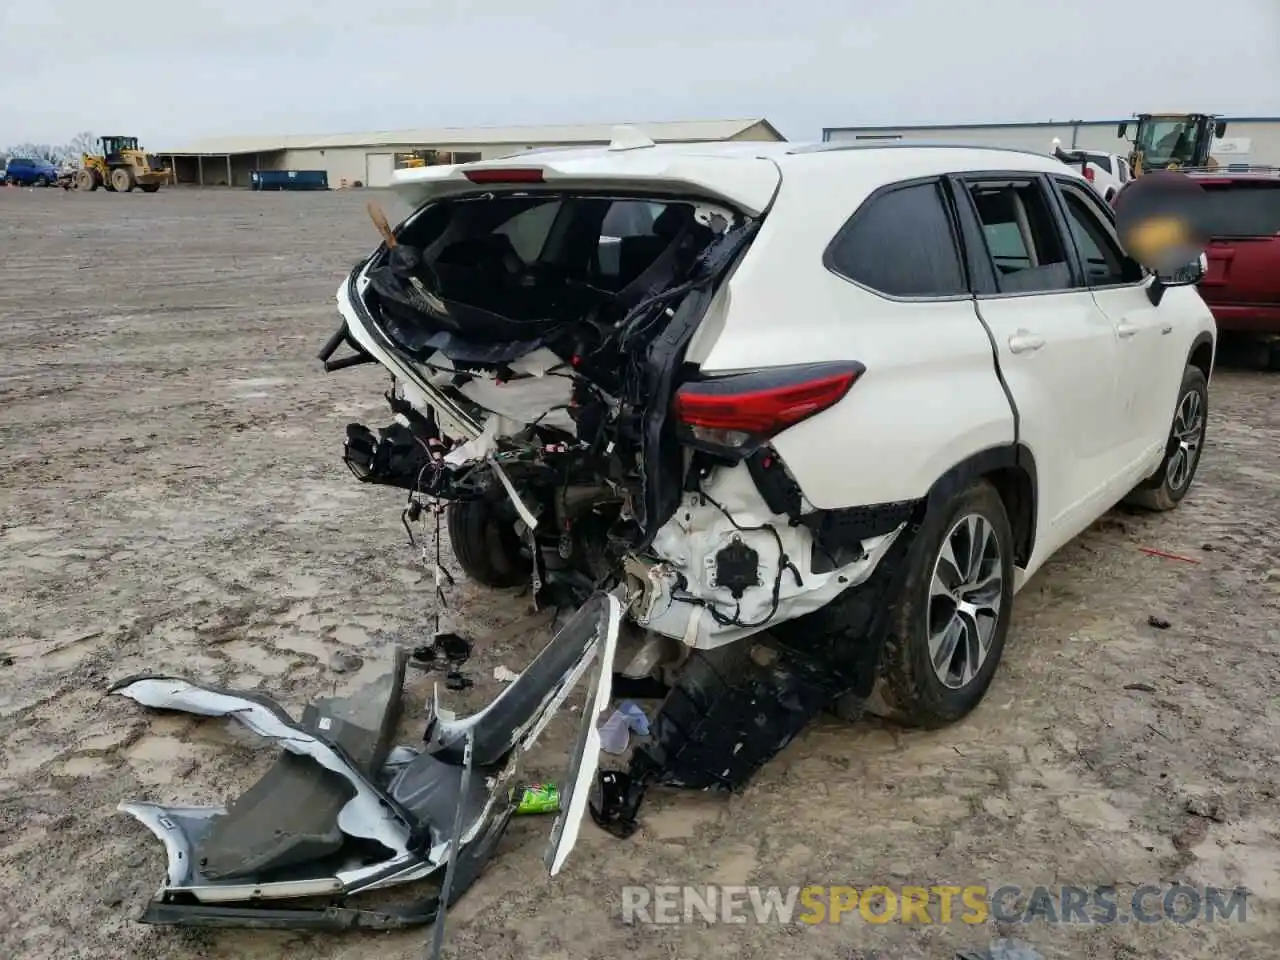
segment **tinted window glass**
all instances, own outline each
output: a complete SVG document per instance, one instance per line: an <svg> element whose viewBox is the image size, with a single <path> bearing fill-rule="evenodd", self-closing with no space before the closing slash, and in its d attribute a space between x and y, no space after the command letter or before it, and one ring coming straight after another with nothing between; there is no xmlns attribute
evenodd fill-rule
<svg viewBox="0 0 1280 960"><path fill-rule="evenodd" d="M1060 182L1067 209L1067 219L1090 286L1100 286L1139 282L1144 275L1141 267L1124 253L1095 206L1078 186Z"/></svg>
<svg viewBox="0 0 1280 960"><path fill-rule="evenodd" d="M1109 173L1113 173L1110 154L1090 154L1090 160L1102 169Z"/></svg>
<svg viewBox="0 0 1280 960"><path fill-rule="evenodd" d="M1230 184L1204 184L1209 198L1209 229L1212 236L1232 237L1245 236L1269 236L1280 234L1280 183L1250 183L1237 182Z"/></svg>
<svg viewBox="0 0 1280 960"><path fill-rule="evenodd" d="M872 289L891 296L914 297L951 296L966 293L966 284L950 220L943 205L939 183L924 183L896 189L875 198L861 208L837 237L830 251L831 267L842 275Z"/></svg>
<svg viewBox="0 0 1280 960"><path fill-rule="evenodd" d="M1056 223L1051 215L1047 196L1037 182L998 185L970 184L970 190L993 264L1000 293L1027 293L1071 289L1073 285L1071 272Z"/></svg>
<svg viewBox="0 0 1280 960"><path fill-rule="evenodd" d="M654 234L654 221L666 206L662 203L639 200L619 200L612 203L604 218L601 229L601 236L619 238L631 236L646 236Z"/></svg>
<svg viewBox="0 0 1280 960"><path fill-rule="evenodd" d="M527 264L537 261L545 244L560 207L559 200L539 204L515 215L493 231L497 234L503 234L510 238L512 245L521 259Z"/></svg>

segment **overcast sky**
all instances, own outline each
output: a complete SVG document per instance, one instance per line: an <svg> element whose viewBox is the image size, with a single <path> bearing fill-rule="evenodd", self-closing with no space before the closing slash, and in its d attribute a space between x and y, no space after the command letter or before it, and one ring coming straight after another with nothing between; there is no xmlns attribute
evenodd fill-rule
<svg viewBox="0 0 1280 960"><path fill-rule="evenodd" d="M0 0L0 146L21 141L64 142L79 130L138 135L150 149L161 150L201 137L242 134L332 133L433 126L767 117L790 139L818 139L822 126L1108 118L1161 109L1280 116L1280 0L1170 0L1154 3L1096 0L630 0L344 0L181 0L174 4L104 4L99 0Z"/></svg>

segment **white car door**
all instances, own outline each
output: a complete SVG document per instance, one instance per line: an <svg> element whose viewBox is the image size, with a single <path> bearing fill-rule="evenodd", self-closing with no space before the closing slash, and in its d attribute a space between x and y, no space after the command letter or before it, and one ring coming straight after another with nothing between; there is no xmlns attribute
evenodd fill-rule
<svg viewBox="0 0 1280 960"><path fill-rule="evenodd" d="M1117 412L1125 429L1121 456L1117 465L1117 483L1127 490L1127 483L1141 478L1158 462L1166 440L1187 357L1179 355L1186 337L1175 336L1173 310L1152 306L1147 292L1151 279L1140 266L1123 252L1106 209L1086 190L1068 178L1053 177L1090 288L1099 308L1114 322L1119 343Z"/></svg>
<svg viewBox="0 0 1280 960"><path fill-rule="evenodd" d="M1032 450L1037 472L1037 541L1027 574L1097 517L1115 471L1117 441L1126 428L1119 420L1117 408L1117 336L1114 324L1098 307L1090 291L1075 272L1047 181L1035 175L955 178L968 247L986 251L985 261L972 264L978 273L978 312L993 338L1002 377L1016 409L1019 440Z"/></svg>

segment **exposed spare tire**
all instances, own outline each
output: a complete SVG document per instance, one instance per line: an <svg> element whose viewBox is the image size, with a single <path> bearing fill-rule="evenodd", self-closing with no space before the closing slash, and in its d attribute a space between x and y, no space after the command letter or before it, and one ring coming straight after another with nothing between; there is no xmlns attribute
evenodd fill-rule
<svg viewBox="0 0 1280 960"><path fill-rule="evenodd" d="M525 555L513 522L503 517L499 504L486 500L469 500L450 502L447 509L447 525L451 547L458 564L470 579L487 586L497 588L514 587L528 582L531 575L531 559Z"/></svg>

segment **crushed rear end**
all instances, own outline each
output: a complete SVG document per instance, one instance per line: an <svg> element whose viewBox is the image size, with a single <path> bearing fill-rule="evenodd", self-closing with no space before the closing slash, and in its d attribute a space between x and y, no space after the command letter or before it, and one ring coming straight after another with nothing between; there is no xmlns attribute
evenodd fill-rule
<svg viewBox="0 0 1280 960"><path fill-rule="evenodd" d="M623 675L657 681L666 692L649 743L635 750L626 769L604 771L595 786L590 810L597 823L622 837L634 830L639 801L651 783L721 791L738 789L823 709L850 692L866 696L874 668L865 655L795 623L856 586L872 588L863 607L869 625L878 618L915 504L848 512L819 510L807 501L771 444L776 435L842 401L865 370L857 363L819 361L705 374L697 366L725 327L734 273L749 254L782 180L778 167L756 144L720 145L713 151L662 148L623 135L609 150L551 151L459 166L403 170L395 177L415 210L347 280L337 294L343 323L320 355L328 369L376 361L393 375L387 399L396 419L383 428L351 424L343 457L359 479L404 488L413 503L447 502L454 557L473 578L494 586L530 585L535 604L576 605L599 590L618 598L641 638L624 662Z"/></svg>

